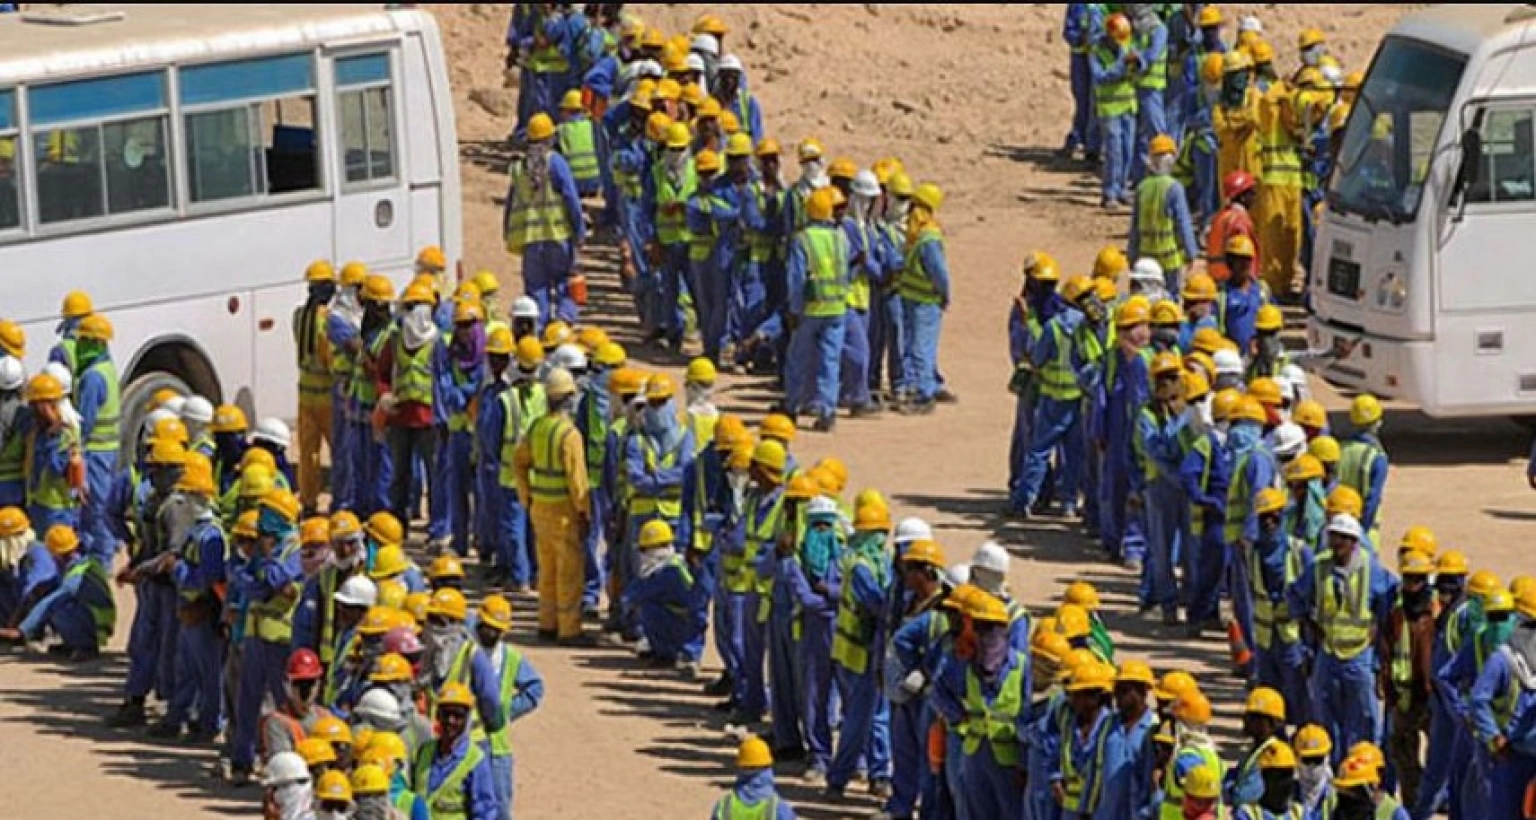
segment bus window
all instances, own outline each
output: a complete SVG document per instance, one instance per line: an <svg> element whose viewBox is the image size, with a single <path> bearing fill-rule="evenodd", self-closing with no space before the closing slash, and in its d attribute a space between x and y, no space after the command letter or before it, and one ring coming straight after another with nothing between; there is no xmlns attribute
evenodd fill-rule
<svg viewBox="0 0 1536 820"><path fill-rule="evenodd" d="M167 133L168 117L163 71L37 86L28 90L36 165L39 219L44 224L168 207L170 203Z"/></svg>
<svg viewBox="0 0 1536 820"><path fill-rule="evenodd" d="M1467 204L1486 204L1536 201L1536 158L1533 154L1533 112L1527 109L1495 109L1487 112L1479 129L1482 145L1482 164L1474 184L1468 188Z"/></svg>
<svg viewBox="0 0 1536 820"><path fill-rule="evenodd" d="M351 57L338 58L335 63L343 157L346 179L350 183L364 183L390 179L395 176L395 152L393 142L393 110L389 55L381 53Z"/></svg>
<svg viewBox="0 0 1536 820"><path fill-rule="evenodd" d="M18 172L16 149L18 143L15 114L15 92L11 90L0 91L0 231L20 227L19 189L17 184Z"/></svg>
<svg viewBox="0 0 1536 820"><path fill-rule="evenodd" d="M185 114L189 150L187 161L189 188L194 203L319 189L320 185L314 127L315 92L312 56L308 53L187 67L179 73L179 92Z"/></svg>

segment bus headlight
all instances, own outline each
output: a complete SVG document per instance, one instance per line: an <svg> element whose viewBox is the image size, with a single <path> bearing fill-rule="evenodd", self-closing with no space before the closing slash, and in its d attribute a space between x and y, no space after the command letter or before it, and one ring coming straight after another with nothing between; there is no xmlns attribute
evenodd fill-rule
<svg viewBox="0 0 1536 820"><path fill-rule="evenodd" d="M1400 272L1390 271L1380 279L1376 290L1376 300L1378 308L1386 309L1396 312L1401 311L1405 308L1408 294L1408 288L1406 279Z"/></svg>

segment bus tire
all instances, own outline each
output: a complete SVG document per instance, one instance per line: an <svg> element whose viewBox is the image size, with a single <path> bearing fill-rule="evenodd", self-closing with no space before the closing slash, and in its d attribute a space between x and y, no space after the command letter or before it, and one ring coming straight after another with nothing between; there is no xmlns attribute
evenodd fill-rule
<svg viewBox="0 0 1536 820"><path fill-rule="evenodd" d="M221 390L214 370L201 351L186 343L166 343L153 348L134 362L130 376L122 391L123 438L120 463L126 465L136 449L140 428L151 409L147 405L157 390L170 389L184 396L195 394L204 396L217 405L221 400Z"/></svg>

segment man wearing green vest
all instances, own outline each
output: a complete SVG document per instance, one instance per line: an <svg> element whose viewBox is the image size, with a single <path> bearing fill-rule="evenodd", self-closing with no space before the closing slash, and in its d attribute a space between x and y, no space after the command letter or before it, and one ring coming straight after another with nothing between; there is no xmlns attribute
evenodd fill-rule
<svg viewBox="0 0 1536 820"><path fill-rule="evenodd" d="M1383 410L1379 400L1371 394L1362 394L1353 400L1350 410L1350 421L1355 431L1342 442L1340 462L1338 468L1338 484L1356 490L1363 502L1361 524L1372 538L1372 543L1378 543L1379 517L1389 470L1389 459L1379 437L1383 421Z"/></svg>
<svg viewBox="0 0 1536 820"><path fill-rule="evenodd" d="M434 317L433 294L428 286L413 283L404 290L400 299L402 315L381 345L374 362L378 409L385 415L391 463L395 466L390 484L389 509L405 527L416 517L410 505L414 463L433 464L436 445L434 422L435 387L433 365L440 339L440 331ZM428 482L429 510L436 506L432 501L444 490L434 482Z"/></svg>
<svg viewBox="0 0 1536 820"><path fill-rule="evenodd" d="M92 301L87 293L75 289L66 294L62 303L59 323L56 329L60 339L49 352L48 361L63 364L72 375L79 373L76 356L76 343L78 328L83 319L94 312Z"/></svg>
<svg viewBox="0 0 1536 820"><path fill-rule="evenodd" d="M583 197L591 197L598 193L601 181L594 123L583 108L580 90L573 89L566 92L560 104L561 121L557 127L557 150L569 166L579 194Z"/></svg>
<svg viewBox="0 0 1536 820"><path fill-rule="evenodd" d="M361 292L363 312L358 334L345 344L356 363L350 378L351 394L347 443L355 453L350 510L363 518L389 508L388 494L393 470L388 447L376 433L373 421L379 395L376 374L377 360L392 339L393 321L391 313L395 292L391 279L379 274L367 274Z"/></svg>
<svg viewBox="0 0 1536 820"><path fill-rule="evenodd" d="M538 632L543 641L558 639L565 645L583 645L581 604L585 583L584 541L590 522L590 502L584 442L570 417L575 405L576 384L568 370L555 367L545 378L544 387L549 409L531 428L515 449L513 463L520 501L530 510L540 566Z"/></svg>
<svg viewBox="0 0 1536 820"><path fill-rule="evenodd" d="M541 320L560 319L573 324L579 319L577 307L569 292L568 281L575 269L585 234L585 226L580 197L571 165L555 148L556 127L548 114L537 114L529 121L527 155L509 168L510 183L503 215L504 236L508 252L522 258L522 272L527 294L537 304Z"/></svg>
<svg viewBox="0 0 1536 820"><path fill-rule="evenodd" d="M945 196L935 184L922 184L915 189L911 199L904 253L904 265L897 279L897 288L903 307L902 330L904 385L906 392L905 413L920 414L930 413L940 392L937 358L943 315L951 301L950 278L943 229L936 216Z"/></svg>
<svg viewBox="0 0 1536 820"><path fill-rule="evenodd" d="M778 795L774 783L773 756L766 741L752 735L741 743L736 757L737 777L731 792L717 801L710 820L795 820L796 816L792 807Z"/></svg>
<svg viewBox="0 0 1536 820"><path fill-rule="evenodd" d="M1102 171L1101 206L1107 208L1131 203L1130 187L1132 154L1135 150L1137 98L1131 58L1132 25L1123 13L1114 13L1107 18L1103 34L1090 52L1090 69L1093 83L1095 114L1103 143L1104 161Z"/></svg>
<svg viewBox="0 0 1536 820"><path fill-rule="evenodd" d="M661 150L651 167L651 183L644 188L646 197L641 209L652 221L654 236L647 248L653 280L647 288L651 301L641 313L650 338L676 348L680 345L683 333L684 315L679 301L683 279L689 268L690 233L687 220L687 205L698 185L696 166L691 154L692 134L686 122L673 122L666 130Z"/></svg>
<svg viewBox="0 0 1536 820"><path fill-rule="evenodd" d="M40 599L20 618L18 628L0 628L0 640L14 642L41 640L47 627L58 636L71 662L95 658L111 636L115 624L116 610L107 569L96 559L83 551L77 534L67 526L56 525L45 534L44 544L55 562L60 580L55 588Z"/></svg>
<svg viewBox="0 0 1536 820"><path fill-rule="evenodd" d="M413 764L412 786L428 803L433 820L498 820L499 806L491 758L482 745L473 740L470 729L470 715L475 706L475 698L463 683L450 682L437 695L435 712L439 735L419 748Z"/></svg>
<svg viewBox="0 0 1536 820"><path fill-rule="evenodd" d="M1083 395L1078 378L1080 360L1074 341L1084 317L1070 299L1055 291L1055 282L1031 277L1031 285L1039 283L1050 290L1040 298L1033 299L1033 317L1041 329L1028 352L1032 372L1031 383L1036 392L1034 412L1029 427L1028 447L1018 485L1014 489L1014 509L1028 517L1032 510L1048 505L1050 498L1040 499L1054 453L1061 453L1056 465L1056 494L1062 500L1064 515L1075 517L1083 457L1083 441L1079 431Z"/></svg>
<svg viewBox="0 0 1536 820"><path fill-rule="evenodd" d="M1167 83L1168 29L1158 14L1156 4L1127 4L1125 7L1133 29L1132 48L1127 57L1135 87L1136 107L1136 127L1135 152L1132 158L1131 180L1138 183L1147 173L1150 158L1149 145L1155 136L1167 133L1164 98Z"/></svg>
<svg viewBox="0 0 1536 820"><path fill-rule="evenodd" d="M9 355L0 356L0 508L23 508L26 502L26 481L25 472L26 430L25 396L26 378L25 368L20 359Z"/></svg>
<svg viewBox="0 0 1536 820"><path fill-rule="evenodd" d="M544 684L538 672L507 639L512 623L512 605L501 595L490 595L483 600L475 627L475 635L481 649L498 672L499 696L504 722L500 729L489 733L490 765L501 820L511 820L514 782L513 755L510 737L510 724L534 711L543 698Z"/></svg>
<svg viewBox="0 0 1536 820"><path fill-rule="evenodd" d="M1259 493L1266 488L1279 489L1283 486L1276 456L1263 436L1267 417L1265 411L1255 398L1244 395L1230 415L1225 458L1231 470L1227 490L1223 536L1229 555L1246 556L1260 538L1259 516L1256 503ZM1228 563L1228 582L1233 604L1233 616L1246 643L1251 646L1255 635L1253 599L1248 561L1234 560ZM1234 664L1242 667L1239 671L1249 677L1255 672L1250 664L1235 656ZM1299 617L1298 610L1293 609L1291 617Z"/></svg>
<svg viewBox="0 0 1536 820"><path fill-rule="evenodd" d="M1147 175L1138 184L1128 243L1128 254L1131 259L1149 258L1159 263L1164 273L1165 285L1169 293L1178 294L1182 287L1182 277L1185 267L1199 255L1199 248L1183 185L1170 175L1178 149L1173 137L1159 133L1150 143L1151 156Z"/></svg>
<svg viewBox="0 0 1536 820"><path fill-rule="evenodd" d="M120 436L121 405L118 375L107 347L114 333L110 322L101 314L93 314L81 320L76 341L77 377L75 400L81 419L79 429L85 457L87 491L82 503L80 528L88 553L99 560L103 566L110 566L118 545L108 526L105 512L117 464Z"/></svg>
<svg viewBox="0 0 1536 820"><path fill-rule="evenodd" d="M532 128L532 118L541 113L553 112L569 82L572 66L568 50L576 31L570 16L571 7L558 4L518 4L506 38L509 49L506 60L507 68L520 64L522 71L519 99L519 114L515 137Z"/></svg>
<svg viewBox="0 0 1536 820"><path fill-rule="evenodd" d="M1398 565L1402 576L1401 595L1387 618L1381 638L1382 663L1378 675L1384 697L1384 709L1391 718L1386 745L1401 786L1403 806L1418 806L1423 771L1422 743L1431 739L1431 701L1435 696L1435 677L1431 663L1436 635L1435 590L1431 584L1436 562L1427 554L1414 549L1402 554Z"/></svg>
<svg viewBox="0 0 1536 820"><path fill-rule="evenodd" d="M855 531L845 551L834 583L828 584L828 595L838 601L832 644L833 675L842 704L842 726L827 778L829 792L841 794L862 759L867 769L872 795L879 799L890 798L892 771L889 706L875 656L886 644L887 603L891 600L892 565L885 545L891 522L883 500L868 498L855 512Z"/></svg>
<svg viewBox="0 0 1536 820"><path fill-rule="evenodd" d="M832 188L821 188L812 193L806 203L807 225L791 240L786 272L788 305L793 332L786 365L786 403L793 414L810 413L816 417L816 429L827 433L833 429L839 394L841 357L847 308L850 249L846 234L833 221L838 192Z"/></svg>
<svg viewBox="0 0 1536 820"><path fill-rule="evenodd" d="M1183 820L1188 816L1184 810L1186 788L1194 798L1215 800L1216 817L1221 817L1220 786L1224 779L1225 766L1208 731L1212 716L1211 702L1197 687L1180 694L1171 709L1175 725L1176 744L1170 760L1164 768L1161 786L1162 800L1158 810L1159 820ZM1205 777L1191 777L1203 768L1213 775L1208 782Z"/></svg>
<svg viewBox="0 0 1536 820"><path fill-rule="evenodd" d="M614 422L612 385L614 374L627 363L627 352L618 344L608 341L597 345L590 355L588 377L584 380L576 411L575 424L582 437L585 447L590 490L591 523L584 545L587 564L583 606L584 616L596 616L606 578L599 551L602 545L609 509L610 488L606 485L604 473L611 426Z"/></svg>
<svg viewBox="0 0 1536 820"><path fill-rule="evenodd" d="M1282 518L1287 501L1285 492L1270 486L1259 491L1253 503L1259 524L1259 537L1246 552L1252 604L1254 632L1250 637L1256 664L1256 683L1274 689L1304 717L1310 714L1302 710L1307 701L1307 682L1305 678L1306 648L1301 639L1299 620L1292 615L1286 599L1286 592L1313 562L1311 545L1293 537L1282 527Z"/></svg>
<svg viewBox="0 0 1536 820"><path fill-rule="evenodd" d="M665 520L653 518L644 524L638 533L639 573L623 592L624 605L637 613L648 649L647 659L656 665L680 669L690 680L697 674L708 620L707 607L698 606L710 594L705 585L698 582L675 546L676 538L673 528Z"/></svg>

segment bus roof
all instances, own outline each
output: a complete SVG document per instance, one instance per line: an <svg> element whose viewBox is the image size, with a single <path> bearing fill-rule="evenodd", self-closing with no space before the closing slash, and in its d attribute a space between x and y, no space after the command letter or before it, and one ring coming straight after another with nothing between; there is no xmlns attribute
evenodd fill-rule
<svg viewBox="0 0 1536 820"><path fill-rule="evenodd" d="M136 5L82 4L0 15L0 85L119 71L140 65L151 66L288 50L301 50L322 44L419 29L419 12L408 9L386 11L384 4L156 4Z"/></svg>
<svg viewBox="0 0 1536 820"><path fill-rule="evenodd" d="M1481 46L1500 33L1517 25L1529 22L1536 16L1536 10L1525 4L1470 4L1464 5L1445 4L1433 6L1404 16L1393 29L1393 34L1443 46L1468 56L1477 52Z"/></svg>

